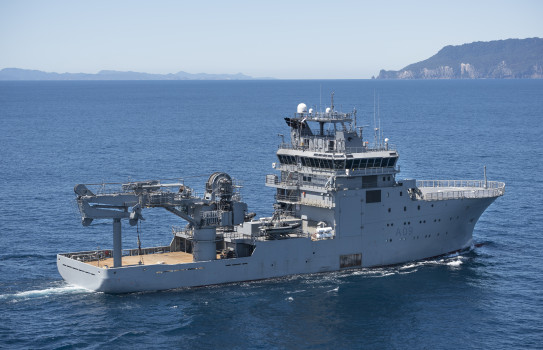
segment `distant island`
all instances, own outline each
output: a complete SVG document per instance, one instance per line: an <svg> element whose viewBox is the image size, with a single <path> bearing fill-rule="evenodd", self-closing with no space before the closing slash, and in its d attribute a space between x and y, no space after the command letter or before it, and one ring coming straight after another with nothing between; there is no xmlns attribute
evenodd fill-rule
<svg viewBox="0 0 543 350"><path fill-rule="evenodd" d="M477 42L456 46L447 46L443 48L435 55L423 61L409 65L399 71L381 70L377 79L539 79L543 78L543 38L529 38L527 39L512 39L484 42Z"/></svg>
<svg viewBox="0 0 543 350"><path fill-rule="evenodd" d="M181 71L177 73L161 74L154 74L138 72L126 71L102 70L96 74L78 73L65 73L45 72L37 70L33 70L14 68L5 68L0 71L0 80L251 80L274 79L272 78L255 78L241 73L233 74L213 74L201 73L193 74Z"/></svg>

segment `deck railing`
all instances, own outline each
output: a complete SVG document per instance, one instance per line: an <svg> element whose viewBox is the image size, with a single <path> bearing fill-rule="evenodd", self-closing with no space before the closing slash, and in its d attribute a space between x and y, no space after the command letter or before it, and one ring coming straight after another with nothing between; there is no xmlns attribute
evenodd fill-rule
<svg viewBox="0 0 543 350"><path fill-rule="evenodd" d="M276 194L275 197L276 200L279 201L295 203L298 203L300 200L300 196L298 195L284 195Z"/></svg>
<svg viewBox="0 0 543 350"><path fill-rule="evenodd" d="M342 154L365 153L371 152L390 151L395 151L397 150L396 146L392 144L384 145L360 146L358 147L346 147L339 149L335 147L331 149L325 143L323 146L305 145L295 145L288 143L282 143L278 145L278 149L286 149L299 150L321 152L328 154ZM329 139L332 140L336 139Z"/></svg>
<svg viewBox="0 0 543 350"><path fill-rule="evenodd" d="M442 200L468 198L486 198L502 196L505 192L505 183L495 181L473 180L419 180L417 183L417 187L422 190L422 198L425 200ZM434 191L427 190L428 188L436 189Z"/></svg>
<svg viewBox="0 0 543 350"><path fill-rule="evenodd" d="M113 257L113 251L109 249L103 250L99 249L97 250L72 253L68 253L60 254L72 259L84 262L96 261ZM159 254L163 253L170 252L170 246L161 246L157 247L152 247L137 249L139 248L129 249L122 249L122 256L146 255L153 254Z"/></svg>

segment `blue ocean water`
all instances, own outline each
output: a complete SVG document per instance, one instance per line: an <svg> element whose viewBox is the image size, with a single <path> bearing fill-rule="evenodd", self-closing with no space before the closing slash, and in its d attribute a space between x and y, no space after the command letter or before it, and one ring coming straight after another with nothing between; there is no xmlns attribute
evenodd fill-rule
<svg viewBox="0 0 543 350"><path fill-rule="evenodd" d="M114 347L124 349L146 347L268 349L312 348L403 349L515 349L543 348L543 179L543 81L242 81L110 82L0 82L0 347L57 349ZM224 170L243 183L242 194L250 209L260 216L271 214L274 190L264 186L265 175L271 173L280 133L289 134L283 118L292 114L300 101L319 109L329 105L329 94L334 90L336 109L358 110L359 125L373 125L374 95L378 96L381 128L400 153L401 178L434 179L482 179L484 164L490 180L506 181L506 194L485 211L474 231L474 241L483 245L460 255L388 268L289 277L273 280L161 292L114 295L97 294L64 283L56 269L56 253L111 247L111 223L82 227L74 201L73 186L78 183L184 177L186 184L201 190L209 173ZM145 210L141 235L144 246L169 244L171 226L180 224L172 214L158 210ZM123 227L123 247L136 247L136 231L128 226Z"/></svg>

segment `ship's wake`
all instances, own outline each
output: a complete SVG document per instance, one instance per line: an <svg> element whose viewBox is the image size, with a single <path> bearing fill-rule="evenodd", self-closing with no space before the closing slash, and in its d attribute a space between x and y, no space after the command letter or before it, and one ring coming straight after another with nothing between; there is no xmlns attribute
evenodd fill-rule
<svg viewBox="0 0 543 350"><path fill-rule="evenodd" d="M76 286L68 284L61 284L63 285L41 289L30 290L13 293L0 294L0 300L14 302L31 299L46 298L53 296L79 294L90 293L90 291L81 287Z"/></svg>
<svg viewBox="0 0 543 350"><path fill-rule="evenodd" d="M420 268L434 266L445 266L451 269L459 269L469 258L469 253L477 247L473 246L469 248L469 249L459 253L454 253L437 258L407 263L395 266L374 268L367 268L351 271L348 275L353 276L362 275L370 278L374 277L377 278L395 275L401 275L413 273L419 271Z"/></svg>

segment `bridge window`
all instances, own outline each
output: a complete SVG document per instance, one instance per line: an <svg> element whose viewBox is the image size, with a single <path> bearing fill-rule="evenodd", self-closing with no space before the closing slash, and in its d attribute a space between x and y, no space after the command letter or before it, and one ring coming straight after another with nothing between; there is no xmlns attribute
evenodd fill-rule
<svg viewBox="0 0 543 350"><path fill-rule="evenodd" d="M285 164L296 164L296 158L295 156L285 155L278 155L278 160L279 158L280 163Z"/></svg>
<svg viewBox="0 0 543 350"><path fill-rule="evenodd" d="M389 158L388 167L394 167L396 162L398 158L399 157L391 157L393 158Z"/></svg>
<svg viewBox="0 0 543 350"><path fill-rule="evenodd" d="M369 158L339 159L320 158L300 157L300 160L303 166L325 169L360 169L386 167L394 167L397 157L389 158ZM296 164L296 157L287 155L278 155L279 161L283 164Z"/></svg>
<svg viewBox="0 0 543 350"><path fill-rule="evenodd" d="M345 160L334 160L334 168L337 169L345 169Z"/></svg>

